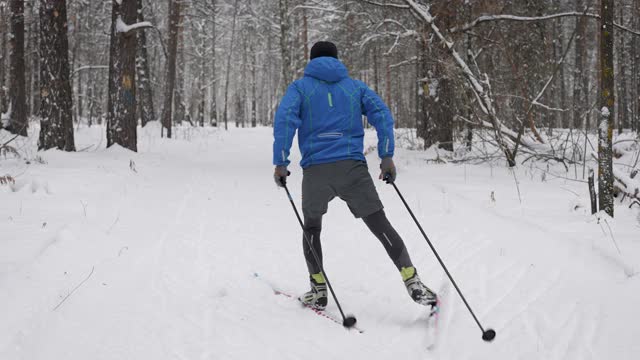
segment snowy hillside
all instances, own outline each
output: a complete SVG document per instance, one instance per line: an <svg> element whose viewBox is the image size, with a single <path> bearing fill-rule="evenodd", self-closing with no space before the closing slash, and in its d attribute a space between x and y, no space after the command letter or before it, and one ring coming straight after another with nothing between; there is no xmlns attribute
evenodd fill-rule
<svg viewBox="0 0 640 360"><path fill-rule="evenodd" d="M76 134L77 153L35 152L36 135L16 146L30 161L0 158L0 176L11 174L16 184L0 184L0 360L79 359L477 359L639 359L640 350L640 216L638 208L617 207L615 219L590 216L587 187L582 183L541 177L540 173L523 166L516 170L522 199L520 203L513 174L503 166L434 164L425 160L434 154L399 149L395 158L399 171L397 183L483 324L497 331L496 341L487 344L390 185L375 182L390 219L403 237L424 282L445 295L435 348L427 350L426 310L410 300L396 270L379 243L339 200L334 200L324 221L323 240L326 270L346 312L355 314L364 333L349 331L281 296L276 296L263 279L294 295L308 290L299 227L284 193L273 185L271 159L271 129L177 129L178 140L158 139L159 127L151 125L140 132L137 154L120 148L104 149L104 127L81 128ZM300 204L301 169L295 164L289 182L296 202ZM378 160L374 152L368 156L370 172L377 178ZM375 133L368 133L366 146L375 144ZM327 312L338 314L332 300Z"/></svg>

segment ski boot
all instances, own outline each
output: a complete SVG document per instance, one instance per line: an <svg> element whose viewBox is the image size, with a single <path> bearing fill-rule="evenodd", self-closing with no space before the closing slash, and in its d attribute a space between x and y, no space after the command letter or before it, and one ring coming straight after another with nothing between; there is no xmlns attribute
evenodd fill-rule
<svg viewBox="0 0 640 360"><path fill-rule="evenodd" d="M324 310L327 305L327 287L325 279L322 273L310 275L310 280L311 290L304 294L297 299L304 305L313 309L320 310Z"/></svg>
<svg viewBox="0 0 640 360"><path fill-rule="evenodd" d="M437 304L437 295L430 289L422 283L414 267L407 268L402 268L401 272L403 279L404 283L411 298L417 303L421 305L435 307Z"/></svg>

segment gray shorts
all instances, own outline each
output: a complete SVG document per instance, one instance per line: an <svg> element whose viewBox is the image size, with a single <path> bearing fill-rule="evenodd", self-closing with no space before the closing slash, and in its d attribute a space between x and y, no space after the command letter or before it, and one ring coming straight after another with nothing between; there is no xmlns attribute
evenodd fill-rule
<svg viewBox="0 0 640 360"><path fill-rule="evenodd" d="M303 170L302 195L302 207L305 218L318 218L327 212L329 202L337 196L346 202L353 215L357 218L365 217L382 209L383 207L368 169L366 162L353 160L344 160L336 162L311 166Z"/></svg>

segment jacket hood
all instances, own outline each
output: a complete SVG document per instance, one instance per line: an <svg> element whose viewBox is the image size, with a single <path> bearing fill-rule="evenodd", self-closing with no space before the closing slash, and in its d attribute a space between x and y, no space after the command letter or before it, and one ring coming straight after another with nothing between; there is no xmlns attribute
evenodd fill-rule
<svg viewBox="0 0 640 360"><path fill-rule="evenodd" d="M319 57L310 61L305 69L304 76L309 76L323 81L332 82L337 82L348 77L348 71L345 65L338 59L331 57Z"/></svg>

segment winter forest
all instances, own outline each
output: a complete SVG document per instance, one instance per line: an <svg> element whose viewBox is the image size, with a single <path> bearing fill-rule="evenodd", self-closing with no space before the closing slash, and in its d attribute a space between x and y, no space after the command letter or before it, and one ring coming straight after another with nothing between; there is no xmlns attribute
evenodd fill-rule
<svg viewBox="0 0 640 360"><path fill-rule="evenodd" d="M640 350L633 336L640 328L630 320L640 318L640 55L640 0L0 0L0 308L8 309L0 327L0 359L49 359L200 358L207 359L290 358L443 359L636 359ZM397 178L408 204L400 202L393 188L379 180L377 128L363 115L364 154L389 218L404 239L423 280L443 297L437 324L410 300L379 243L337 198L332 202L322 231L326 268L345 308L358 315L357 331L345 331L332 297L325 313L308 311L292 301L306 289L308 281L300 238L302 233L285 195L273 185L271 157L275 114L291 82L304 76L312 45L319 41L333 41L350 76L365 83L380 96L394 117ZM298 204L303 173L296 141L291 152L289 187ZM404 207L410 205L452 273L445 274ZM481 342L476 323L489 323L499 334L491 345ZM465 291L474 314L458 294Z"/></svg>

